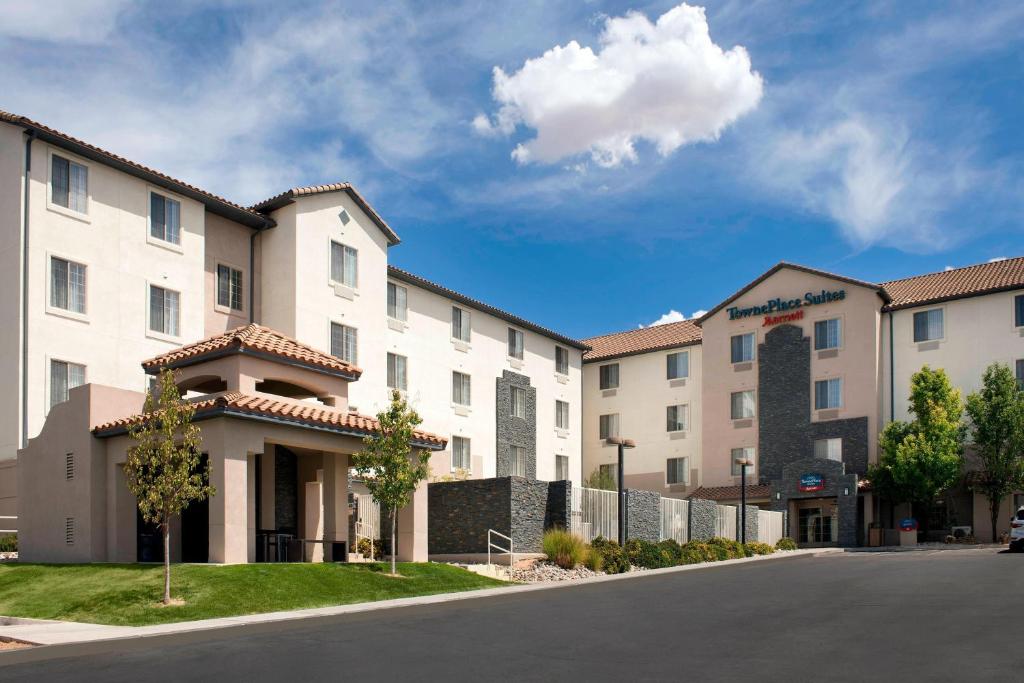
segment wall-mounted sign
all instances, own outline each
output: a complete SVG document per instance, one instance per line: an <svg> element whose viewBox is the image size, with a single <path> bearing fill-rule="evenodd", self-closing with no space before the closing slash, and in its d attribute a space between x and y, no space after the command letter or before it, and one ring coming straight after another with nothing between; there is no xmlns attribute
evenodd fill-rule
<svg viewBox="0 0 1024 683"><path fill-rule="evenodd" d="M801 298L786 299L776 298L768 301L763 304L744 308L732 307L727 309L730 320L741 319L756 316L772 316L808 306L834 302L845 299L845 290L830 291L822 290L820 293L808 292Z"/></svg>
<svg viewBox="0 0 1024 683"><path fill-rule="evenodd" d="M825 487L825 479L821 474L815 473L807 473L800 476L798 487L799 491L804 492L822 491Z"/></svg>
<svg viewBox="0 0 1024 683"><path fill-rule="evenodd" d="M918 523L916 519L912 518L905 518L900 521L899 525L900 531L916 531L918 528Z"/></svg>

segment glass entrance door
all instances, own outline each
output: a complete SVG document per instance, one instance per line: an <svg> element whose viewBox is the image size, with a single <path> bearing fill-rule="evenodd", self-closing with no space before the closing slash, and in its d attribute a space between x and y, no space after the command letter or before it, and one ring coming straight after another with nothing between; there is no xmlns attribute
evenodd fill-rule
<svg viewBox="0 0 1024 683"><path fill-rule="evenodd" d="M830 507L809 507L799 509L799 544L804 545L824 545L836 542L837 521L834 508Z"/></svg>

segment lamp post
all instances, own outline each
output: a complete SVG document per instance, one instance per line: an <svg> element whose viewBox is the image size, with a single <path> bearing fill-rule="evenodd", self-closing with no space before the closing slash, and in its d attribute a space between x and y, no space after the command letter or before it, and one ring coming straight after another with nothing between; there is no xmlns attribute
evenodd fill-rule
<svg viewBox="0 0 1024 683"><path fill-rule="evenodd" d="M749 459L743 458L737 458L734 463L741 467L741 527L739 535L741 543L746 544L746 477L747 467L754 463Z"/></svg>
<svg viewBox="0 0 1024 683"><path fill-rule="evenodd" d="M635 448L635 442L630 439L624 439L620 437L609 437L604 441L608 444L617 446L618 452L617 479L618 501L618 539L619 545L624 547L626 539L626 514L624 480L624 450L628 448Z"/></svg>

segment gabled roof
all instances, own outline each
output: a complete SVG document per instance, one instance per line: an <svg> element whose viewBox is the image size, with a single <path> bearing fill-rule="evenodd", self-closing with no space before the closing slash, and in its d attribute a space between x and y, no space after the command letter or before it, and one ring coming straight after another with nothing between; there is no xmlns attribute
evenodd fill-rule
<svg viewBox="0 0 1024 683"><path fill-rule="evenodd" d="M735 300L742 296L762 282L784 268L821 276L850 284L867 288L876 291L885 303L889 303L889 296L881 285L864 281L849 277L788 262L780 262L710 310L697 321L699 325Z"/></svg>
<svg viewBox="0 0 1024 683"><path fill-rule="evenodd" d="M39 139L63 148L79 156L103 163L153 184L203 203L210 212L257 229L269 228L275 225L273 220L253 210L241 206L221 197L73 137L28 118L0 110L0 121L21 127Z"/></svg>
<svg viewBox="0 0 1024 683"><path fill-rule="evenodd" d="M337 183L293 188L253 205L252 210L264 213L269 213L290 203L301 197L332 192L345 192L376 225L387 237L389 244L394 245L399 243L400 239L394 231L352 185L346 182Z"/></svg>
<svg viewBox="0 0 1024 683"><path fill-rule="evenodd" d="M568 345L585 351L590 348L586 343L565 336L490 305L477 300L399 268L395 266L388 265L388 275L397 280L423 288L462 304L489 314L511 323L516 326L524 328Z"/></svg>
<svg viewBox="0 0 1024 683"><path fill-rule="evenodd" d="M360 368L339 358L322 352L267 327L253 323L186 345L145 361L141 364L148 374L157 374L161 369L189 366L231 354L247 354L282 361L318 372L354 381L362 372Z"/></svg>
<svg viewBox="0 0 1024 683"><path fill-rule="evenodd" d="M376 419L355 413L340 411L329 407L303 403L265 395L250 395L235 391L226 393L210 398L193 401L196 411L193 417L194 421L223 417L258 420L331 432L346 436L363 437L379 432L380 424ZM94 427L92 431L97 437L109 437L126 433L129 427L152 416L144 414L117 419ZM442 450L447 443L446 439L430 433L418 430L413 432L412 445L433 450Z"/></svg>
<svg viewBox="0 0 1024 683"><path fill-rule="evenodd" d="M727 501L740 500L742 496L741 486L737 485L728 485L730 486L700 487L686 497L690 499L697 499L717 501ZM771 494L771 486L766 484L747 484L746 493L747 500L768 499Z"/></svg>
<svg viewBox="0 0 1024 683"><path fill-rule="evenodd" d="M700 344L702 339L702 330L692 319L663 324L594 337L584 340L592 349L584 354L584 363L623 357L638 354Z"/></svg>
<svg viewBox="0 0 1024 683"><path fill-rule="evenodd" d="M1003 291L1024 289L1024 256L969 266L887 282L882 285L891 297L891 302L884 310L895 310Z"/></svg>

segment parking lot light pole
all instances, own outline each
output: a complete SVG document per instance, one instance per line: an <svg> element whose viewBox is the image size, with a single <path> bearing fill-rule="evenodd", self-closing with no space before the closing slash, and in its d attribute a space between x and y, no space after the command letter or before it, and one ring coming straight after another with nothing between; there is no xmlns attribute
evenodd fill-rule
<svg viewBox="0 0 1024 683"><path fill-rule="evenodd" d="M635 442L630 439L624 439L620 437L609 437L604 441L608 444L617 446L618 452L617 478L618 500L618 541L620 546L624 547L626 540L626 513L624 479L624 450L628 448L635 448Z"/></svg>
<svg viewBox="0 0 1024 683"><path fill-rule="evenodd" d="M753 464L750 459L738 458L734 462L741 467L741 527L739 535L741 543L746 544L746 477L747 467Z"/></svg>

